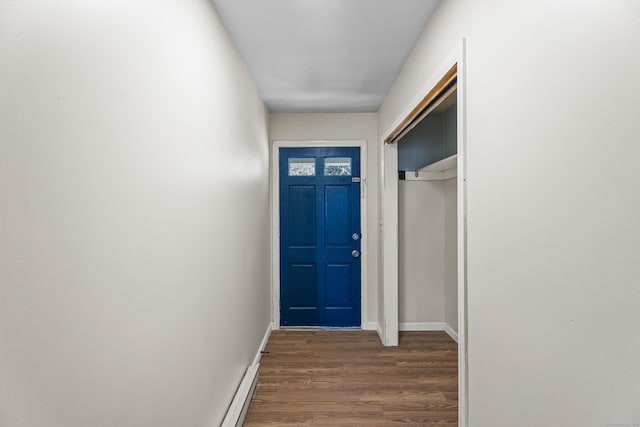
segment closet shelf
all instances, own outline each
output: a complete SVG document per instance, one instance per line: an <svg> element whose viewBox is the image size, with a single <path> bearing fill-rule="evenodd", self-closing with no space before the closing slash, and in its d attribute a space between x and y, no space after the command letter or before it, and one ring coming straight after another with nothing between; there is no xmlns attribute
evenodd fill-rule
<svg viewBox="0 0 640 427"><path fill-rule="evenodd" d="M457 167L457 154L448 157L423 167L423 168L419 169L420 172L442 172L458 168Z"/></svg>
<svg viewBox="0 0 640 427"><path fill-rule="evenodd" d="M404 179L407 181L437 181L446 180L457 177L457 154L451 156L428 165L416 171L406 171Z"/></svg>

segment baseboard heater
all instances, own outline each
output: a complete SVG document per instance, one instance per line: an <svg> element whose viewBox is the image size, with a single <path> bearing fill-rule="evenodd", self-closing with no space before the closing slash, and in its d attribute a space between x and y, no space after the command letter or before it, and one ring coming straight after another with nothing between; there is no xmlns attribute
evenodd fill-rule
<svg viewBox="0 0 640 427"><path fill-rule="evenodd" d="M237 390L233 400L221 425L221 427L241 427L243 423L258 382L258 372L259 364L255 364L250 366L249 366Z"/></svg>

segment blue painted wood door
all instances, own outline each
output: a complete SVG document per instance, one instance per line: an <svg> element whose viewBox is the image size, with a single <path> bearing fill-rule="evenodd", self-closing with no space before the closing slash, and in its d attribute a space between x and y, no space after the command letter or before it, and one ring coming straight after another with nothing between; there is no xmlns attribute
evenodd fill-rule
<svg viewBox="0 0 640 427"><path fill-rule="evenodd" d="M359 254L361 247L360 212L360 150L356 147L340 147L336 148L281 148L279 153L280 229L280 262L281 292L280 317L282 326L315 326L352 327L361 325L361 260Z"/></svg>

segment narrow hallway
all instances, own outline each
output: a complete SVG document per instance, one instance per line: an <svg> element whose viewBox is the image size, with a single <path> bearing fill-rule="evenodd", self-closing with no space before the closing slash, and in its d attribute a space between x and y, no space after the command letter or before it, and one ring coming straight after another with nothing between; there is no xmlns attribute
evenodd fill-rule
<svg viewBox="0 0 640 427"><path fill-rule="evenodd" d="M314 426L327 425L350 425L354 426L407 424L420 425L457 426L458 403L457 368L457 345L445 332L401 332L399 347L383 347L375 331L280 330L273 332L260 363L259 382L245 421L245 427L268 425Z"/></svg>

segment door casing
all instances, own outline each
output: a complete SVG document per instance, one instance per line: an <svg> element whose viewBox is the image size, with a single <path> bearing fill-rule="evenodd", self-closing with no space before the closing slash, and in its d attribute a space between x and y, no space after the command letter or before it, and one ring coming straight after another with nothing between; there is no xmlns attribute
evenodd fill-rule
<svg viewBox="0 0 640 427"><path fill-rule="evenodd" d="M337 141L325 140L314 140L310 141L273 141L271 149L272 162L271 181L271 255L272 261L271 265L272 317L272 329L276 330L280 328L280 234L279 229L280 225L279 192L279 148L359 147L360 151L360 161L361 195L360 199L361 241L361 325L362 329L368 329L368 316L367 296L368 282L367 278L368 252L367 248L369 231L367 220L367 203L368 199L367 176L367 140L341 140Z"/></svg>

